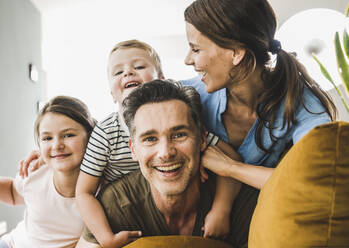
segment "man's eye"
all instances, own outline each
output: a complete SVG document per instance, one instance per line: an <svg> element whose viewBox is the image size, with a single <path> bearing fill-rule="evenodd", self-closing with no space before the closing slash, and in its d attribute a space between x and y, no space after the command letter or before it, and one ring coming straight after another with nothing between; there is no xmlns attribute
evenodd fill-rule
<svg viewBox="0 0 349 248"><path fill-rule="evenodd" d="M173 139L181 139L187 137L187 134L183 132L178 132L180 133L176 133L173 135Z"/></svg>
<svg viewBox="0 0 349 248"><path fill-rule="evenodd" d="M144 142L149 142L147 143L151 142L155 142L157 140L156 137L150 136L148 137L143 138L142 142L143 141Z"/></svg>

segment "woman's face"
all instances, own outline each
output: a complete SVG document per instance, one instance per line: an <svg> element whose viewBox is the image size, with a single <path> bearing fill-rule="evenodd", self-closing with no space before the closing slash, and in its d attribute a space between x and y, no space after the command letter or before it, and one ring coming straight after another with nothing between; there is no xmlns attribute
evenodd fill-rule
<svg viewBox="0 0 349 248"><path fill-rule="evenodd" d="M42 118L39 128L39 138L40 152L44 161L56 171L64 173L69 173L73 171L79 170L80 166L87 144L87 133L82 125L65 115L48 112Z"/></svg>
<svg viewBox="0 0 349 248"><path fill-rule="evenodd" d="M201 33L190 23L186 23L186 34L190 49L185 59L185 64L193 66L195 71L196 71L202 75L202 80L206 86L206 91L210 93L226 87L227 87L231 81L230 75L229 74L232 67L240 62L242 57L238 62L234 50L222 48L217 45Z"/></svg>

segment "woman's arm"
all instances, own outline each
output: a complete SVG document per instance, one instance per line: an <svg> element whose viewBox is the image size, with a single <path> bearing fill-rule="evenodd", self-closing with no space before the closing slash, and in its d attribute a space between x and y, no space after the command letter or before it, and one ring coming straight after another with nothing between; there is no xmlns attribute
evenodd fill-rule
<svg viewBox="0 0 349 248"><path fill-rule="evenodd" d="M12 178L0 177L0 201L6 204L11 205L22 205L24 204L24 200L22 196L18 193L14 186L14 179Z"/></svg>
<svg viewBox="0 0 349 248"><path fill-rule="evenodd" d="M203 155L201 160L204 167L212 171L218 175L225 177L229 177L249 185L258 189L261 189L270 176L274 170L274 168L269 168L262 166L257 166L243 163L229 157L217 147L208 147L205 151Z"/></svg>

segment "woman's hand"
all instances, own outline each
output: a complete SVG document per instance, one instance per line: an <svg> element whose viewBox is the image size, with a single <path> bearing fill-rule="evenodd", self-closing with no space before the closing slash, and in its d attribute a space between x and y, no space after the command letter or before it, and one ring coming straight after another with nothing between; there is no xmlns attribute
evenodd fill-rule
<svg viewBox="0 0 349 248"><path fill-rule="evenodd" d="M209 146L203 153L201 159L201 165L210 170L216 174L225 177L230 177L230 175L229 171L232 170L234 163L238 163L238 161L234 160L226 155L226 154L217 147L215 146Z"/></svg>

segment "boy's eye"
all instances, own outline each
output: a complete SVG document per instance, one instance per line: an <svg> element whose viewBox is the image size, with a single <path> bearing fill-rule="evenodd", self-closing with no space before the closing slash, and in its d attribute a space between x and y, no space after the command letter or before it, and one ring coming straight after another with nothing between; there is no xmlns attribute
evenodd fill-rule
<svg viewBox="0 0 349 248"><path fill-rule="evenodd" d="M48 136L43 136L41 139L41 141L47 141L52 140L52 137Z"/></svg>
<svg viewBox="0 0 349 248"><path fill-rule="evenodd" d="M137 70L141 70L145 68L145 66L136 66L135 69Z"/></svg>
<svg viewBox="0 0 349 248"><path fill-rule="evenodd" d="M115 76L122 74L123 71L118 71L114 73L114 77Z"/></svg>

